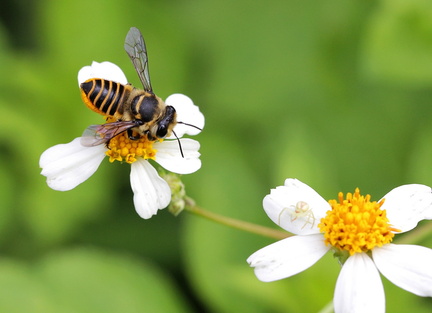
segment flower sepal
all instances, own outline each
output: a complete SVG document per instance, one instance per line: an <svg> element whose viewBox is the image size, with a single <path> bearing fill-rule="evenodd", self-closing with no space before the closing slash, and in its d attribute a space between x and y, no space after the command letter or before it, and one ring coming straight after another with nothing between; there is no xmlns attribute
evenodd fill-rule
<svg viewBox="0 0 432 313"><path fill-rule="evenodd" d="M178 216L185 209L187 202L187 198L185 186L181 179L179 174L171 173L165 171L164 169L160 168L158 172L161 177L167 182L171 190L171 201L168 207L168 211L174 215L174 216Z"/></svg>
<svg viewBox="0 0 432 313"><path fill-rule="evenodd" d="M333 257L337 259L340 265L343 265L350 256L350 254L347 250L343 250L332 248L333 249L329 250L333 252Z"/></svg>

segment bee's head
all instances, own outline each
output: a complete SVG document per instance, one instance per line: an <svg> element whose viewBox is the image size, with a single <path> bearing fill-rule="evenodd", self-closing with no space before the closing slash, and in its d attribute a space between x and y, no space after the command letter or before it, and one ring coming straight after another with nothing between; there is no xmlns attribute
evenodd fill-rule
<svg viewBox="0 0 432 313"><path fill-rule="evenodd" d="M155 140L158 138L164 138L168 136L174 135L178 142L180 152L182 157L184 158L184 155L180 140L176 133L175 133L173 129L176 124L181 124L189 126L200 130L202 129L191 124L182 122L177 120L177 114L175 109L171 106L167 105L164 112L162 116L153 126L147 133L149 140Z"/></svg>
<svg viewBox="0 0 432 313"><path fill-rule="evenodd" d="M174 108L175 107L169 106L169 105L165 107L165 111L160 120L156 123L157 125L156 132L155 134L157 138L164 138L168 135L171 135L171 132L176 123L176 112Z"/></svg>

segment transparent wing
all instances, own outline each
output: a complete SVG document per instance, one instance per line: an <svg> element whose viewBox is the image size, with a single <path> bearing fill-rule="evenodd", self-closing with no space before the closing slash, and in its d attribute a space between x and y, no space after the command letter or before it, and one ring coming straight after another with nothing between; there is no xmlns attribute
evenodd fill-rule
<svg viewBox="0 0 432 313"><path fill-rule="evenodd" d="M134 66L143 85L145 91L152 93L152 89L150 79L148 65L148 60L146 48L145 43L140 31L136 28L132 27L129 31L126 37L124 47L127 53L131 59Z"/></svg>
<svg viewBox="0 0 432 313"><path fill-rule="evenodd" d="M92 125L87 128L84 132L81 138L81 145L88 147L95 146L106 143L113 138L118 135L138 125L135 121L119 121L117 122L108 123L100 125Z"/></svg>

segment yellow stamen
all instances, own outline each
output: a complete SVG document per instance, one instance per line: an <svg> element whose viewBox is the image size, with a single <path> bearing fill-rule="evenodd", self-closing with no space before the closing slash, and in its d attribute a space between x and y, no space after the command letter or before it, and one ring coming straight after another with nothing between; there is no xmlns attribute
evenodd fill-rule
<svg viewBox="0 0 432 313"><path fill-rule="evenodd" d="M366 252L377 246L380 247L391 242L394 236L394 232L399 232L399 230L392 228L386 215L386 211L380 209L384 202L384 199L378 202L374 201L370 202L370 195L361 196L358 187L353 194L347 193L345 200L342 191L338 195L338 200L329 200L332 210L328 211L326 217L322 219L318 226L324 235L326 245L330 244L334 247L340 250L346 250L352 255L356 253Z"/></svg>
<svg viewBox="0 0 432 313"><path fill-rule="evenodd" d="M111 139L108 144L108 150L106 151L106 155L109 156L109 160L111 163L115 161L124 161L131 164L137 160L137 158L141 157L145 159L155 159L156 154L157 150L154 149L153 146L154 141L148 140L146 136L143 136L137 140L133 140L129 139L127 132L125 132Z"/></svg>

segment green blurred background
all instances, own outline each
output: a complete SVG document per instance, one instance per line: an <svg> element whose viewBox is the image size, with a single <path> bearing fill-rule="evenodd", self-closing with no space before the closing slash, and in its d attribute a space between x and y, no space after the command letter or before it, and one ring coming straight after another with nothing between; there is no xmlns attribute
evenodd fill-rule
<svg viewBox="0 0 432 313"><path fill-rule="evenodd" d="M149 220L140 219L134 210L129 181L129 165L104 162L94 176L72 191L58 192L48 188L38 166L40 154L50 146L71 141L89 125L101 122L101 118L82 104L76 78L78 70L94 61L110 61L119 65L132 83L139 86L139 81L122 45L130 26L137 26L146 38L153 89L162 99L177 91L190 96L206 116L206 128L196 139L200 140L203 165L199 172L184 177L188 193L203 207L214 212L275 228L262 209L262 197L288 177L295 177L310 185L327 199L335 198L338 191L351 192L357 187L377 200L394 187L408 183L432 184L432 2L428 0L346 1L226 1L192 0L111 1L93 0L53 1L5 0L0 5L0 111L2 116L0 146L0 312L317 312L331 300L339 268L330 254L308 270L288 279L271 283L260 283L246 263L247 256L274 240L233 230L185 213L175 218L165 209ZM430 312L432 299L417 297L390 284L384 279L388 312ZM430 238L416 243L432 248Z"/></svg>

